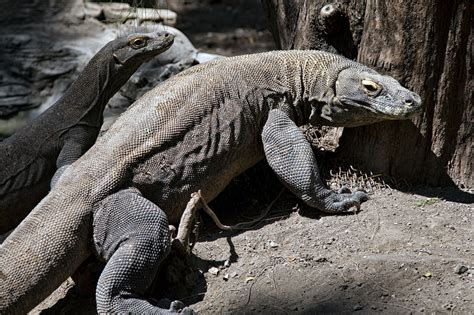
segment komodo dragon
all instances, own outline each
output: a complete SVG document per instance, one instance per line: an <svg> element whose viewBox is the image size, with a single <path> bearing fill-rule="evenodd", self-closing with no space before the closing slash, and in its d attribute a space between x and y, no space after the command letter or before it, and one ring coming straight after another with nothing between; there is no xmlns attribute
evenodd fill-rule
<svg viewBox="0 0 474 315"><path fill-rule="evenodd" d="M0 313L24 313L39 303L73 272L91 252L107 262L98 282L96 294L98 312L167 313L178 312L177 307L167 310L159 309L145 298L145 294L169 248L170 240L168 223L177 223L191 194L199 189L206 200L211 200L224 189L230 180L265 157L284 185L310 206L329 213L347 212L368 198L364 192L335 192L326 188L320 178L314 155L298 126L309 122L313 125L358 126L384 120L408 119L421 110L420 96L401 86L395 79L380 74L358 63L333 54L317 51L277 51L220 59L188 69L159 85L135 102L88 152L66 170L53 189L6 240L0 248Z"/></svg>
<svg viewBox="0 0 474 315"><path fill-rule="evenodd" d="M0 234L14 228L47 193L50 187L50 182L54 175L56 180L67 166L79 158L95 142L103 120L103 110L108 101L139 67L143 63L166 50L172 45L174 36L167 32L156 32L154 33L136 33L120 37L108 43L92 58L77 79L59 100L30 124L0 143L0 159L1 163L0 176Z"/></svg>

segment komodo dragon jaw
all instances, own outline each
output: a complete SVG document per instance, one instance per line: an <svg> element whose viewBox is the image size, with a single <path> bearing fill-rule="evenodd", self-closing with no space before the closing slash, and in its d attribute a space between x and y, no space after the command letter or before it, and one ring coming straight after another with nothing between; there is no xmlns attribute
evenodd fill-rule
<svg viewBox="0 0 474 315"><path fill-rule="evenodd" d="M382 75L368 68L351 66L351 67L342 69L337 76L332 92L334 96L328 103L319 108L313 106L312 113L310 120L314 124L322 124L334 126L351 127L359 126L373 123L385 120L398 120L411 118L420 112L422 108L419 95L401 86L399 82L389 76Z"/></svg>

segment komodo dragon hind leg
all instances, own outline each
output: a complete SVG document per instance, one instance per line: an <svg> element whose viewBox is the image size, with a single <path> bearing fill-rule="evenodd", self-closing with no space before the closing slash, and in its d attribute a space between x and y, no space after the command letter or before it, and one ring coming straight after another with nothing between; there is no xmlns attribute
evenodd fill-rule
<svg viewBox="0 0 474 315"><path fill-rule="evenodd" d="M145 298L145 294L155 278L159 265L169 252L170 246L170 233L166 215L159 207L143 197L136 190L128 189L118 192L108 197L94 207L93 222L93 237L97 255L106 261L106 265L98 281L96 293L97 309L98 313L146 313L171 314L181 312L181 314L193 314L193 311L187 308L180 310L182 303L178 302L172 303L170 309L161 309L153 305Z"/></svg>

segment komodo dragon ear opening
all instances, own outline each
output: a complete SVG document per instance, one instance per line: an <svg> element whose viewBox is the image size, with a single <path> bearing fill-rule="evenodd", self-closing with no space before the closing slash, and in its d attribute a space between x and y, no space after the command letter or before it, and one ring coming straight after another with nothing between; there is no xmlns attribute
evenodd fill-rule
<svg viewBox="0 0 474 315"><path fill-rule="evenodd" d="M122 64L124 63L116 53L114 53L113 56L114 59L117 64Z"/></svg>

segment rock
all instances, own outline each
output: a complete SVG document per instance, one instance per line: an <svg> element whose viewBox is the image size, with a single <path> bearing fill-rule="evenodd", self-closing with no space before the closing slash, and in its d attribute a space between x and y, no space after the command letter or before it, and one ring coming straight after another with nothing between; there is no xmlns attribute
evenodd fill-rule
<svg viewBox="0 0 474 315"><path fill-rule="evenodd" d="M269 245L270 248L275 248L279 247L279 244L273 241L269 241L268 245Z"/></svg>
<svg viewBox="0 0 474 315"><path fill-rule="evenodd" d="M0 35L0 44L2 48L0 55L0 116L1 136L9 136L28 122L36 117L61 97L64 92L84 67L88 61L103 45L116 36L113 30L107 28L93 19L77 19L85 7L82 0L60 0L58 1L35 1L16 8L0 20L2 31ZM44 20L48 20L47 27L41 26Z"/></svg>
<svg viewBox="0 0 474 315"><path fill-rule="evenodd" d="M466 266L462 265L456 265L454 269L454 271L455 273L460 275L466 272L467 270L468 272L468 268Z"/></svg>
<svg viewBox="0 0 474 315"><path fill-rule="evenodd" d="M115 23L119 22L124 23L129 20L136 20L136 24L139 25L145 22L151 21L157 23L161 23L172 26L176 24L177 18L177 14L171 10L148 8L132 8L128 3L107 2L98 3L101 7L105 18L105 22L110 23Z"/></svg>
<svg viewBox="0 0 474 315"><path fill-rule="evenodd" d="M449 311L455 310L454 309L456 306L452 303L447 303L443 305L443 308Z"/></svg>
<svg viewBox="0 0 474 315"><path fill-rule="evenodd" d="M100 5L101 4L90 2L85 2L84 5L84 12L86 16L99 19L103 13L102 8Z"/></svg>
<svg viewBox="0 0 474 315"><path fill-rule="evenodd" d="M215 267L212 267L207 271L211 274L217 276L219 273L219 269Z"/></svg>
<svg viewBox="0 0 474 315"><path fill-rule="evenodd" d="M353 311L358 311L363 309L363 306L359 304L357 304L353 307Z"/></svg>
<svg viewBox="0 0 474 315"><path fill-rule="evenodd" d="M9 136L35 118L60 98L92 56L109 41L117 37L117 32L124 33L133 31L136 27L103 24L93 18L89 18L65 29L63 24L52 21L47 29L34 27L33 22L23 21L5 27L4 32L0 36L0 43L3 48L1 53L11 57L0 59L0 79L2 83L0 90L0 139ZM196 64L214 59L220 56L198 52L186 36L178 30L168 27L166 28L176 36L174 45L166 52L147 64L142 66L110 101L104 112L105 123L100 133L104 133L120 114L127 109L129 105L157 84L182 71ZM103 7L101 3L86 2L85 9L89 17L101 18ZM116 11L131 9L128 4L108 4L110 8ZM169 12L162 12L162 16L174 16ZM155 23L153 29L158 29Z"/></svg>

